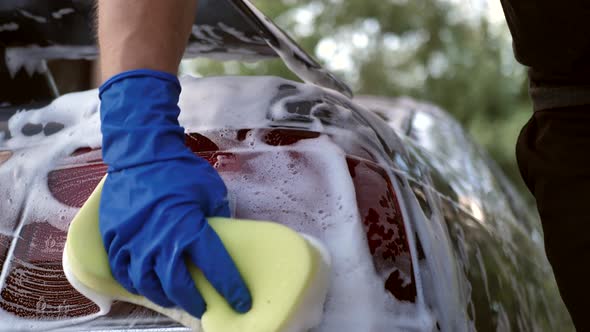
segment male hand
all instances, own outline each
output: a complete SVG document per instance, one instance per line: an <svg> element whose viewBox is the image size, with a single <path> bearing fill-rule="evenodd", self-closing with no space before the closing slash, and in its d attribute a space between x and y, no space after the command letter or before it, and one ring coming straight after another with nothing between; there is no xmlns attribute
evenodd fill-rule
<svg viewBox="0 0 590 332"><path fill-rule="evenodd" d="M206 305L187 269L187 261L195 264L214 287L236 311L243 313L251 308L251 296L234 263L217 235L207 222L206 217L217 216L229 217L226 187L217 172L204 160L194 155L184 144L184 130L178 123L179 109L177 105L180 87L177 77L168 73L150 70L133 70L114 76L100 87L103 142L103 158L109 167L100 202L100 230L108 255L113 276L129 292L142 295L158 305L165 307L178 306L199 319L205 310Z"/></svg>

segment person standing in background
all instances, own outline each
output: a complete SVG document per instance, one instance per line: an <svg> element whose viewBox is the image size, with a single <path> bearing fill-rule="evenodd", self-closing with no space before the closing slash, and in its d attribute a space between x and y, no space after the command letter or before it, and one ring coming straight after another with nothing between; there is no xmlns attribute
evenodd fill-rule
<svg viewBox="0 0 590 332"><path fill-rule="evenodd" d="M588 277L590 258L590 214L588 210L590 198L590 20L590 2L581 0L571 1L528 0L500 0L513 40L513 48L517 61L529 68L529 90L534 109L532 117L520 132L516 147L517 159L522 178L535 198L543 227L546 252L555 274L560 293L578 331L590 331L590 316L587 311L590 294L590 283Z"/></svg>

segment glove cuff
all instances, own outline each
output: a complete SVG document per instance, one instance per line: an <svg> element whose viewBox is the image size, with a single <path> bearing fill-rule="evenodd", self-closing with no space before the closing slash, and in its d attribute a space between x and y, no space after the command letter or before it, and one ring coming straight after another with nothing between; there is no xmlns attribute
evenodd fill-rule
<svg viewBox="0 0 590 332"><path fill-rule="evenodd" d="M158 79L163 81L167 81L173 85L175 85L178 90L178 94L180 94L181 88L178 78L176 76L166 72L153 70L149 69L137 69L123 72L113 76L103 83L99 88L99 97L102 101L102 94L111 87L111 85L128 78L147 78Z"/></svg>
<svg viewBox="0 0 590 332"><path fill-rule="evenodd" d="M144 164L166 160L182 158L191 155L184 144L184 130L178 123L179 110L178 103L181 87L177 78L172 74L146 69L140 69L121 73L109 79L100 87L99 94L101 101L100 109L101 119L101 129L103 136L103 159L109 166L109 172Z"/></svg>

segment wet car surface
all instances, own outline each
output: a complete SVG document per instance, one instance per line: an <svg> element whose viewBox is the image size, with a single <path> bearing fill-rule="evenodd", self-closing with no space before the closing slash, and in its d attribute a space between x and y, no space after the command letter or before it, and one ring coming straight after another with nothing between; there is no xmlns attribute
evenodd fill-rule
<svg viewBox="0 0 590 332"><path fill-rule="evenodd" d="M540 222L499 170L451 117L434 106L407 99L364 96L348 98L348 90L328 72L301 75L315 82L300 83L272 77L238 77L184 78L180 120L186 131L186 146L209 162L218 170L229 188L232 213L239 218L273 220L325 242L333 258L332 282L319 331L518 331L563 330L569 323L543 250ZM178 324L149 310L117 302L107 314L100 313L97 305L74 290L63 274L61 260L68 224L107 170L101 159L97 93L93 90L54 98L33 98L36 104L17 103L7 96L0 111L0 226L0 331L29 330L185 330ZM278 53L296 69L309 62L284 52L289 42L254 13L250 3L239 5L259 30L269 30L251 38L268 55ZM261 43L276 38L273 49ZM26 81L25 68L16 75Z"/></svg>

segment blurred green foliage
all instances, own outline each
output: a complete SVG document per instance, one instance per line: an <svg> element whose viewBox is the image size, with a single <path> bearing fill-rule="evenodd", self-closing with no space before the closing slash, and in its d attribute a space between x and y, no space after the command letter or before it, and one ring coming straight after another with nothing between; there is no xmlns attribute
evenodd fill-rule
<svg viewBox="0 0 590 332"><path fill-rule="evenodd" d="M433 103L450 112L491 155L520 189L528 194L519 176L514 154L514 147L519 130L529 117L531 111L525 71L513 58L509 33L503 21L492 23L481 9L472 8L467 0L463 2L439 0L256 0L254 4L285 30L309 53L351 85L356 94L399 96L405 95ZM191 65L191 71L203 75L233 74L248 75L275 75L298 80L279 60L246 63L197 60Z"/></svg>

